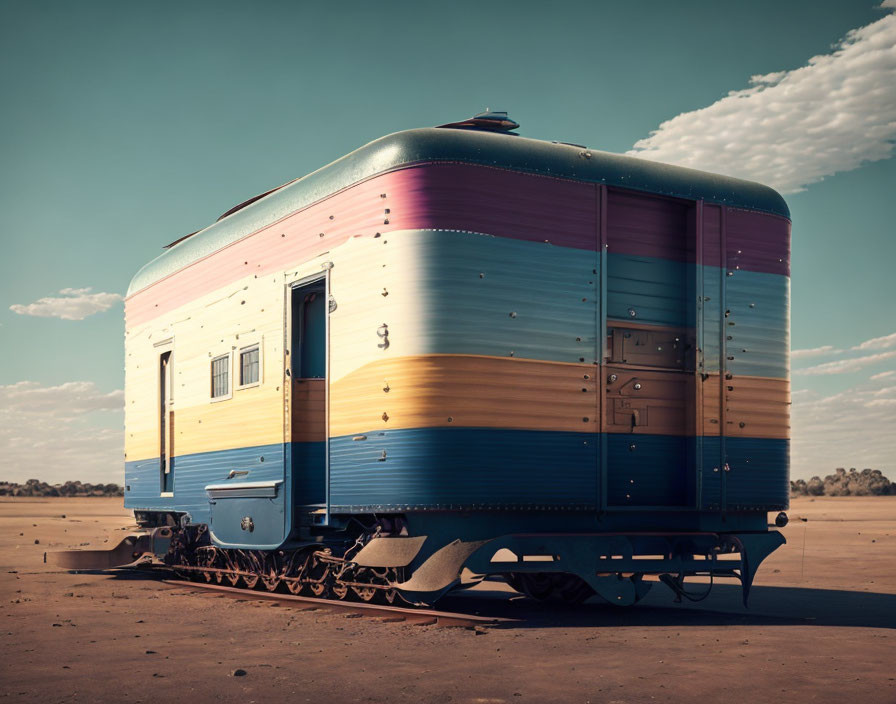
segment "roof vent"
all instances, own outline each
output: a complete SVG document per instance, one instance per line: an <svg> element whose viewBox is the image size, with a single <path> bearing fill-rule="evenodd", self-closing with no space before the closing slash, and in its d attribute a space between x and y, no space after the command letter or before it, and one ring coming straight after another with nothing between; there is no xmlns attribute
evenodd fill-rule
<svg viewBox="0 0 896 704"><path fill-rule="evenodd" d="M467 129L484 131L499 132L514 134L509 131L517 129L520 125L508 117L507 112L486 110L487 111L475 115L472 117L462 121L444 124L438 127L442 128Z"/></svg>

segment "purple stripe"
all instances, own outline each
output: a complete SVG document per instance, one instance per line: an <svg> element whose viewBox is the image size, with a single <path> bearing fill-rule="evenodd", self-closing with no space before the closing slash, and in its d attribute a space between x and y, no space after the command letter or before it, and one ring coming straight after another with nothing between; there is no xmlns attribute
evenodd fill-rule
<svg viewBox="0 0 896 704"><path fill-rule="evenodd" d="M599 185L466 164L441 164L414 167L413 193L405 193L402 206L391 213L390 229L457 229L587 250L598 248ZM609 188L607 203L607 243L609 252L688 262L695 262L695 206L692 202ZM771 215L729 208L727 222L727 265L732 268L789 275L790 223L786 219ZM719 206L706 205L704 219L704 264L719 266Z"/></svg>

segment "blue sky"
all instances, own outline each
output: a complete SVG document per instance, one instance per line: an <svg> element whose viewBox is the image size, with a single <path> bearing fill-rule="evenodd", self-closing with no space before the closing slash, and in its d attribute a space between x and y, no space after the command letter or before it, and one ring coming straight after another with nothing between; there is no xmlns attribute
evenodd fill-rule
<svg viewBox="0 0 896 704"><path fill-rule="evenodd" d="M122 296L133 273L169 242L209 223L236 202L315 169L382 134L461 119L488 107L509 111L527 137L568 141L760 180L784 191L793 214L794 477L828 473L838 466L877 467L896 476L896 295L892 149L896 131L896 2L802 2L690 2L344 3L257 2L55 2L0 0L0 233L4 254L0 261L0 447L6 458L0 479L121 480Z"/></svg>

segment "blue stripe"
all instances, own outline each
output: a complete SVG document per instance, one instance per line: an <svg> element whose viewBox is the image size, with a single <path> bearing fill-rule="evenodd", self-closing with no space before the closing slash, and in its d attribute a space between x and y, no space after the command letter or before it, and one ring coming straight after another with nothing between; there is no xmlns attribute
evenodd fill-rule
<svg viewBox="0 0 896 704"><path fill-rule="evenodd" d="M597 449L601 436L583 433L467 428L431 428L369 432L363 442L348 436L331 439L331 504L335 512L402 511L417 509L511 508L594 509L600 506L600 475ZM786 507L789 493L789 444L787 440L726 437L727 458L720 458L718 437L689 438L669 436L611 434L604 436L607 443L607 505L610 509L622 507L675 507L692 505L696 496L697 470L696 455L702 447L701 509L717 509L722 499L722 471L712 471L727 462L731 470L724 474L728 509L773 509ZM196 522L209 522L209 507L204 486L224 481L231 469L250 469L244 480L282 479L283 446L270 446L205 453L177 458L174 499L158 497L158 460L127 463L125 507L136 509L187 511ZM323 443L293 444L293 488L287 494L299 505L323 502Z"/></svg>
<svg viewBox="0 0 896 704"><path fill-rule="evenodd" d="M404 335L410 335L408 354L469 354L505 357L509 356L563 362L593 361L597 356L596 339L598 304L598 258L594 252L463 232L408 231L401 236L416 238L420 259L417 277L421 308L428 314ZM725 278L727 302L726 335L730 335L728 369L738 375L787 378L789 365L789 279L781 275L738 270ZM677 327L696 327L696 265L654 258L610 253L607 258L607 317L613 320ZM703 267L705 326L702 345L707 373L720 371L720 284L724 273L718 267Z"/></svg>
<svg viewBox="0 0 896 704"><path fill-rule="evenodd" d="M356 442L349 436L331 439L331 501L336 510L358 511L374 507L391 510L407 510L411 508L508 507L594 508L600 504L597 450L598 434L464 428L431 428L370 432L366 441ZM666 436L607 434L607 506L686 506L695 502L697 478L696 454L702 446L704 473L703 507L719 506L718 486L720 473L711 470L724 464L720 458L718 438L689 438ZM728 506L769 507L787 506L789 491L789 445L787 440L743 438L727 438Z"/></svg>
<svg viewBox="0 0 896 704"><path fill-rule="evenodd" d="M173 459L174 485L174 497L160 497L159 458L125 463L125 507L134 509L173 510L190 513L195 523L209 523L209 505L205 490L207 484L226 482L231 470L243 471L248 470L249 474L240 477L239 481L259 481L282 480L284 476L284 453L282 443L263 446L217 451L179 456Z"/></svg>

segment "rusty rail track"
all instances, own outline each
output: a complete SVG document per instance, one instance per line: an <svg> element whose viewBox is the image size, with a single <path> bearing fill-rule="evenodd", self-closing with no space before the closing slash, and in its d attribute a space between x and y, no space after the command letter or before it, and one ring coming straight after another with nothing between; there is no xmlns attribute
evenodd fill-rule
<svg viewBox="0 0 896 704"><path fill-rule="evenodd" d="M514 619L491 617L427 609L327 599L273 592L257 591L244 588L174 579L162 579L162 583L173 587L193 589L198 592L215 593L231 598L250 599L265 601L273 601L294 607L307 609L316 608L357 614L361 616L376 618L386 622L402 622L414 625L433 625L443 627L455 627L474 628L478 626L492 626L513 622Z"/></svg>

